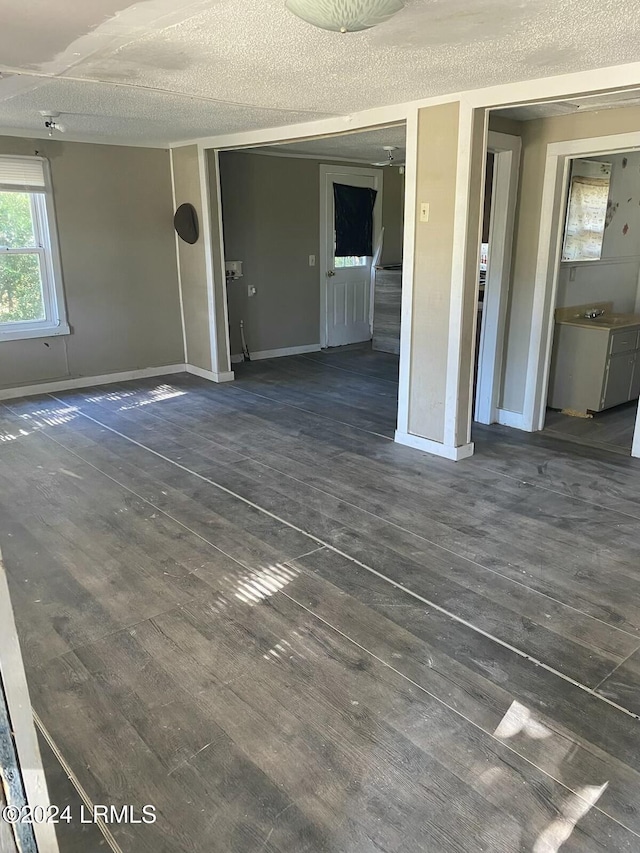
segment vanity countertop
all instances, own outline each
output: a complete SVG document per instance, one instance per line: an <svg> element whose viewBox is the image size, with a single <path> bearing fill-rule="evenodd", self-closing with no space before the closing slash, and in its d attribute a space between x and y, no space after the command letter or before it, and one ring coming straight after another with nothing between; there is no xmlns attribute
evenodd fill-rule
<svg viewBox="0 0 640 853"><path fill-rule="evenodd" d="M555 321L559 323L587 328L597 328L610 330L630 327L635 326L640 326L640 315L636 314L622 314L613 312L609 314L605 314L592 319L586 318L583 316L559 319Z"/></svg>
<svg viewBox="0 0 640 853"><path fill-rule="evenodd" d="M640 326L640 314L615 312L612 309L613 305L610 301L605 303L597 303L581 306L574 306L556 309L555 316L555 322L559 324L576 326L584 328L593 328L607 330L621 329ZM590 310L599 310L605 312L592 319L585 317L585 313Z"/></svg>

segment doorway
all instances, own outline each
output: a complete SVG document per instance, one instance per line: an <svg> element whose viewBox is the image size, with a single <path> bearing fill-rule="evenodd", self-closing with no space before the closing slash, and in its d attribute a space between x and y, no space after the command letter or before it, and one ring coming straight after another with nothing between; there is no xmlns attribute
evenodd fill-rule
<svg viewBox="0 0 640 853"><path fill-rule="evenodd" d="M568 185L565 189L566 212L561 224L561 250L556 272L557 284L553 316L554 322L544 434L629 455L631 450L640 385L640 313L638 309L638 285L640 277L640 260L633 235L640 225L640 211L636 210L640 188L640 152L630 151L569 158Z"/></svg>
<svg viewBox="0 0 640 853"><path fill-rule="evenodd" d="M320 172L320 340L322 348L371 341L373 334L373 290L375 281L372 273L380 253L382 229L383 174L381 170L372 170L356 167L320 165ZM354 233L343 249L337 244L340 222L336 217L340 203L347 205L347 225ZM351 189L355 189L353 201L347 197ZM339 191L347 195L346 202L341 200Z"/></svg>
<svg viewBox="0 0 640 853"><path fill-rule="evenodd" d="M548 145L543 191L540 237L534 296L534 319L539 316L539 322L534 324L531 340L525 391L525 416L532 430L543 430L547 419L547 404L552 387L552 363L558 342L556 331L558 317L556 313L558 298L563 292L563 268L562 255L569 196L572 161L576 159L605 160L620 155L620 166L626 160L625 170L632 152L639 157L640 135L637 131L604 137L569 140ZM637 337L625 334L632 328L622 325L615 329L606 328L606 315L621 313L614 300L603 300L615 304L605 307L605 320L598 321L598 313L593 319L602 325L602 333L607 335L602 381L606 381L605 371L619 365L612 361L614 356L622 356L621 361L638 359ZM627 405L627 432L632 419L634 428L631 447L619 448L620 452L640 457L640 433L638 429L637 402L629 401ZM580 433L590 426L572 420L570 433ZM590 295L587 307L598 311L602 309ZM620 224L622 239L631 231L621 220ZM635 363L627 371L632 387ZM625 191L624 204L632 204L628 200L633 195ZM629 341L616 341L621 332ZM549 425L560 433L552 417ZM592 441L578 435L580 443ZM570 267L578 264L569 263L567 275L571 276ZM622 264L613 263L617 273ZM620 436L620 425L616 425L615 432ZM595 417L580 419L597 421ZM568 305L560 308L572 308L576 306ZM601 381L599 388L605 388Z"/></svg>
<svg viewBox="0 0 640 853"><path fill-rule="evenodd" d="M305 411L335 423L392 438L396 429L405 191L404 180L405 124L260 148L220 152L219 163L231 354L237 387L298 411ZM362 191L369 195L370 243L337 245L335 186Z"/></svg>
<svg viewBox="0 0 640 853"><path fill-rule="evenodd" d="M490 424L499 421L498 403L502 370L506 317L511 269L511 259L521 153L521 139L517 136L489 131L488 138L483 233L478 280L478 320L474 415L474 420L479 423Z"/></svg>

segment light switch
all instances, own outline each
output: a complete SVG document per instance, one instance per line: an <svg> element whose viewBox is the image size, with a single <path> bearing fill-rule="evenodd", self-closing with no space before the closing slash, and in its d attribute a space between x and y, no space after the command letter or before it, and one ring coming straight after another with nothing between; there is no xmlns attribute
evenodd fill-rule
<svg viewBox="0 0 640 853"><path fill-rule="evenodd" d="M309 265L310 267L314 267L316 263L316 256L312 254L310 255L309 256Z"/></svg>
<svg viewBox="0 0 640 853"><path fill-rule="evenodd" d="M420 222L429 222L430 207L429 203L424 202L420 204Z"/></svg>
<svg viewBox="0 0 640 853"><path fill-rule="evenodd" d="M256 287L252 285L248 285L248 297L252 297L256 295Z"/></svg>

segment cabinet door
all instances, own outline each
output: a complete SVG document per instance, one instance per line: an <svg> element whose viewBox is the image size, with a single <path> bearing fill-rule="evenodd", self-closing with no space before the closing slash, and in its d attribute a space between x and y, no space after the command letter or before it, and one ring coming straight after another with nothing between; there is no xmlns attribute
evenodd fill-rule
<svg viewBox="0 0 640 853"><path fill-rule="evenodd" d="M623 353L619 355L611 356L609 360L604 383L602 408L606 409L628 401L631 397L631 390L635 361L635 353Z"/></svg>

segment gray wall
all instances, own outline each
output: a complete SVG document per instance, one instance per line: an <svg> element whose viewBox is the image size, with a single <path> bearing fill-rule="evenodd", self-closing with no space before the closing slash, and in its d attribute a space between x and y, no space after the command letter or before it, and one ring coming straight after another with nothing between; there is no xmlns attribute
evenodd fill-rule
<svg viewBox="0 0 640 853"><path fill-rule="evenodd" d="M172 218L171 184L168 151L161 150L0 137L0 154L34 155L35 150L50 160L68 318L73 333L67 336L0 342L0 387L21 385L167 365L184 361Z"/></svg>
<svg viewBox="0 0 640 853"><path fill-rule="evenodd" d="M268 156L244 152L221 152L220 169L226 259L243 261L243 278L227 285L232 354L242 353L238 321L244 319L248 347L254 352L306 345L318 344L320 319L319 242L319 164L331 161ZM399 262L402 256L404 180L397 169L385 169L383 191L383 223L385 227L384 262ZM257 288L257 294L249 299L246 291L251 284ZM308 259L311 254L316 255L316 267L309 267ZM214 168L210 159L210 176Z"/></svg>

